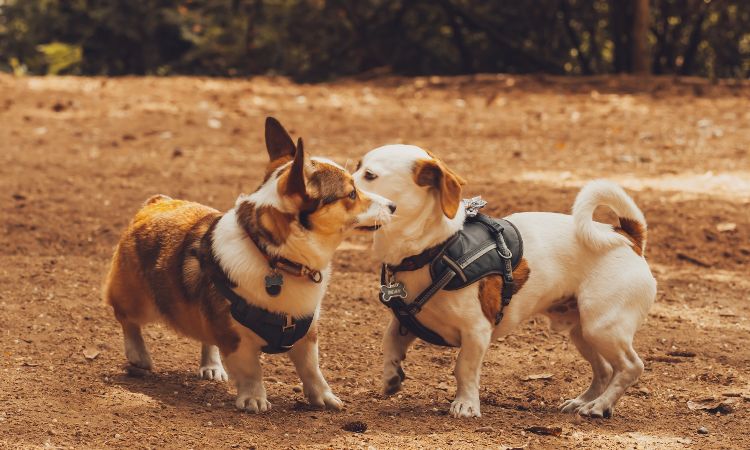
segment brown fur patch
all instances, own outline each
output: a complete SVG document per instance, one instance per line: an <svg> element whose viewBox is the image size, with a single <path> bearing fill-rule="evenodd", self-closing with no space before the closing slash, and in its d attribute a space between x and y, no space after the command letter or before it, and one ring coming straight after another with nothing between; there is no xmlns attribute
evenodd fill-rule
<svg viewBox="0 0 750 450"><path fill-rule="evenodd" d="M461 198L461 186L465 184L464 180L445 166L439 159L420 159L415 162L413 169L413 177L416 184L420 186L428 186L438 190L442 209L445 215L449 218L454 218L457 212Z"/></svg>
<svg viewBox="0 0 750 450"><path fill-rule="evenodd" d="M624 236L630 240L632 244L631 247L638 255L642 256L644 251L647 235L647 231L640 222L632 219L620 217L619 219L620 227L614 227L614 231Z"/></svg>
<svg viewBox="0 0 750 450"><path fill-rule="evenodd" d="M280 167L292 160L292 157L282 157L277 159L270 162L266 167L264 176L263 181L264 185L270 178L273 173ZM281 176L281 174L278 175Z"/></svg>
<svg viewBox="0 0 750 450"><path fill-rule="evenodd" d="M356 190L352 177L349 173L333 165L318 161L310 161L311 172L308 177L307 190L309 209L304 204L299 219L306 228L325 234L341 233L345 229L354 224L357 215L367 210L373 201L359 190L353 200L349 195Z"/></svg>
<svg viewBox="0 0 750 450"><path fill-rule="evenodd" d="M494 325L497 313L500 311L501 301L501 293L504 282L501 276L497 275L493 275L484 278L479 281L479 299L484 316ZM515 287L513 291L514 296L521 289L529 278L530 272L527 261L523 257L513 272Z"/></svg>
<svg viewBox="0 0 750 450"><path fill-rule="evenodd" d="M104 298L113 307L117 318L124 327L140 326L162 318L173 328L183 334L209 344L218 345L223 354L234 353L239 343L239 337L232 330L228 302L216 292L208 276L199 269L197 253L202 238L221 216L218 211L202 205L178 200L163 200L147 204L139 211L122 237L115 252L105 286Z"/></svg>
<svg viewBox="0 0 750 450"><path fill-rule="evenodd" d="M328 204L346 196L354 187L352 177L346 172L332 165L312 160L311 165L314 171L309 177L308 184L308 195L324 204Z"/></svg>
<svg viewBox="0 0 750 450"><path fill-rule="evenodd" d="M291 224L295 218L292 214L284 213L274 207L267 205L256 207L253 203L247 202L243 202L237 207L236 212L238 222L243 228L248 235L256 237L262 242L271 244L275 246L282 245L288 237L291 231Z"/></svg>

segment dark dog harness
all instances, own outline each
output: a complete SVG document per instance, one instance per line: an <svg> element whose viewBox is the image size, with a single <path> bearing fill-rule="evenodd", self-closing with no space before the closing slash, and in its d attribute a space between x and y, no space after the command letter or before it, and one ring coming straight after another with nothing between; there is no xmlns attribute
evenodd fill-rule
<svg viewBox="0 0 750 450"><path fill-rule="evenodd" d="M265 353L274 354L288 352L294 344L306 335L313 321L313 315L307 316L297 319L288 314L275 313L253 305L234 291L236 284L230 280L227 274L216 260L213 253L211 236L218 220L216 220L202 239L199 257L201 269L209 274L211 280L219 293L230 302L230 311L233 318L242 325L255 333L268 343L260 349ZM319 282L323 279L317 271L317 279L309 278L314 282ZM299 276L309 276L305 272Z"/></svg>
<svg viewBox="0 0 750 450"><path fill-rule="evenodd" d="M433 296L442 289L451 291L463 288L491 275L499 275L503 277L503 286L500 297L500 308L495 318L495 326L502 320L504 308L510 303L515 287L513 272L520 262L523 254L523 244L521 234L515 226L507 220L491 218L477 212L485 204L481 199L475 198L467 202L467 216L463 228L442 244L426 250L420 254L406 258L398 266L392 267L384 263L381 270L381 291L379 297L382 303L391 309L400 324L402 334L410 332L425 341L436 345L451 346L438 334L421 323L416 316ZM411 302L406 302L407 293L403 283L395 281L394 277L399 272L416 270L429 264L432 283Z"/></svg>

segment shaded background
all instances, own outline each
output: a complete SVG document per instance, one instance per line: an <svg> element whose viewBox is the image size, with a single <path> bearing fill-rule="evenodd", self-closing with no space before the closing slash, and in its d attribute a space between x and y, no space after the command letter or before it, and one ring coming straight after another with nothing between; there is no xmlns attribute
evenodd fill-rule
<svg viewBox="0 0 750 450"><path fill-rule="evenodd" d="M281 74L302 81L318 81L357 74L378 75L463 74L483 72L577 74L583 75L628 72L691 75L715 78L747 78L750 73L750 2L742 0L547 0L524 2L512 0L358 0L0 0L0 70L37 74L121 75L125 74L243 76L257 74Z"/></svg>

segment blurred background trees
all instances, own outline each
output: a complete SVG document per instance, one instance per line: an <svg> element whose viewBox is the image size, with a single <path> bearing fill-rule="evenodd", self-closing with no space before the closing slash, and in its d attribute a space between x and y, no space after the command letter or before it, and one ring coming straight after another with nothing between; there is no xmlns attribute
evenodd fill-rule
<svg viewBox="0 0 750 450"><path fill-rule="evenodd" d="M513 0L41 0L0 0L0 70L39 74L50 73L98 75L151 74L195 74L221 76L239 76L270 73L290 76L298 80L313 81L358 74L460 74L482 72L577 74L587 75L625 72L747 78L750 74L750 0L538 0L530 3Z"/></svg>

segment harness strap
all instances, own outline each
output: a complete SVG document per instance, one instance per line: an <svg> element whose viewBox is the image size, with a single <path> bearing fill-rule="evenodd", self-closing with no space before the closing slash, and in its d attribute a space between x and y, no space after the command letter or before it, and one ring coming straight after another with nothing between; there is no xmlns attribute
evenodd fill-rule
<svg viewBox="0 0 750 450"><path fill-rule="evenodd" d="M233 318L242 325L250 329L268 343L261 350L265 353L273 354L286 352L291 349L296 342L307 334L312 323L313 317L309 316L299 319L294 319L291 315L275 313L250 304L225 283L216 277L211 277L217 289L230 303L230 311Z"/></svg>
<svg viewBox="0 0 750 450"><path fill-rule="evenodd" d="M501 293L501 303L500 308L495 317L495 326L503 319L505 307L510 304L515 288L515 283L513 275L512 259L513 255L506 243L502 233L504 229L503 226L482 214L478 214L469 220L478 222L487 227L494 236L497 244L497 251L503 262L502 270L503 281L503 285Z"/></svg>
<svg viewBox="0 0 750 450"><path fill-rule="evenodd" d="M454 346L447 342L437 333L422 324L416 317L417 312L412 309L411 305L407 303L400 297L394 297L389 300L385 300L382 292L379 297L381 302L386 306L391 309L394 315L399 322L401 330L401 334L405 335L410 332L422 340L435 345L444 346ZM384 264L381 269L381 285L387 285L386 274L386 267ZM422 304L430 298L427 297Z"/></svg>
<svg viewBox="0 0 750 450"><path fill-rule="evenodd" d="M493 239L481 244L476 250L463 255L456 262L442 252L443 248L453 242L458 233L444 244L436 258L440 257L444 259L446 270L411 303L404 302L404 298L397 295L386 298L382 290L379 297L381 302L391 309L403 329L405 329L425 341L436 345L451 346L438 334L421 323L416 316L433 296L457 276L466 281L464 270L475 261L493 250L497 251L502 261L500 269L503 277L503 285L500 297L500 307L495 317L495 325L499 324L504 315L504 309L510 304L515 288L515 282L513 276L513 254L507 244L503 235L504 227L499 223L482 214L471 217L467 217L467 221L472 221L480 223L488 228ZM384 263L381 269L381 286L391 287L391 280L387 276L388 266ZM520 240L519 256L523 251L523 247L519 232L512 223L508 222L513 227Z"/></svg>

